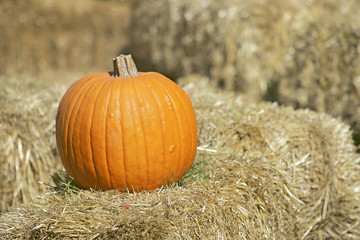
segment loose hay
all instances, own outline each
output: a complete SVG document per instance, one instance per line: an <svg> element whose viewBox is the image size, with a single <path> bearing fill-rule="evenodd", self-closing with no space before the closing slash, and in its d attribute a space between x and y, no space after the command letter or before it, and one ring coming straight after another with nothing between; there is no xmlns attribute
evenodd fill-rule
<svg viewBox="0 0 360 240"><path fill-rule="evenodd" d="M179 76L191 73L201 74L209 77L212 84L221 86L226 89L248 93L259 99L269 99L297 107L306 107L341 117L354 127L356 133L360 133L360 18L358 12L360 1L347 0L343 1L330 0L326 1L311 0L307 1L290 0L284 1L280 0L272 1L256 0L252 1L220 0L195 1L191 0L171 1L166 0L156 1L147 1L133 3L133 14L131 50L137 58L147 60L159 71ZM157 9L157 11L148 11L148 9Z"/></svg>
<svg viewBox="0 0 360 240"><path fill-rule="evenodd" d="M0 212L28 201L45 191L46 187L38 182L50 182L50 174L54 173L62 168L61 163L54 158L57 156L56 143L54 138L55 124L55 116L59 100L65 89L64 87L60 88L42 89L34 80L10 79L1 76L0 105L0 163L1 167L0 174Z"/></svg>
<svg viewBox="0 0 360 240"><path fill-rule="evenodd" d="M257 239L360 239L360 179L359 158L352 143L349 126L325 114L320 114L307 110L297 110L268 103L264 103L251 105L240 96L227 93L217 93L210 91L205 81L198 84L187 84L183 87L190 93L196 110L199 128L199 150L192 173L178 184L149 192L131 194L114 191L101 192L97 191L76 191L69 186L59 192L49 191L40 197L39 201L14 209L0 217L0 238L9 239L17 238L26 239L54 238L109 239Z"/></svg>

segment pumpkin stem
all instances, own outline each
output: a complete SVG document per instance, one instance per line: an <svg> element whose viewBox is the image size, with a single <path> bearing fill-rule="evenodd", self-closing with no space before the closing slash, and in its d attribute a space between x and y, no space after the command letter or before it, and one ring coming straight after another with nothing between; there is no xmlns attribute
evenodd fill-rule
<svg viewBox="0 0 360 240"><path fill-rule="evenodd" d="M121 54L120 56L113 58L114 73L113 73L115 77L119 77L122 78L139 76L139 74L135 64L132 58L131 54L127 55Z"/></svg>

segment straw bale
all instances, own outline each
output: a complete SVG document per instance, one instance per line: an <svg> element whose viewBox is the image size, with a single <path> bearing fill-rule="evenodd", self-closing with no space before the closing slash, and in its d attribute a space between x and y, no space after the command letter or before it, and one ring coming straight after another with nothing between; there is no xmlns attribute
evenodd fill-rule
<svg viewBox="0 0 360 240"><path fill-rule="evenodd" d="M304 239L320 239L324 238L339 239L357 239L360 235L360 191L359 187L360 179L360 159L352 140L350 126L324 113L317 113L307 109L294 110L293 108L280 106L276 104L266 103L254 104L250 106L239 97L233 96L232 101L229 94L226 101L220 95L210 97L216 101L206 98L206 93L195 99L195 105L201 105L205 100L208 106L217 106L218 113L221 117L221 122L215 118L201 117L201 113L196 113L200 120L200 129L206 128L213 133L211 137L217 141L206 141L208 147L236 149L237 153L246 156L247 153L255 154L259 157L270 162L277 169L284 173L287 181L294 190L294 194L300 205L297 216L298 236ZM186 86L192 86L191 92L196 92L196 85L189 84ZM239 112L237 104L241 107ZM211 108L211 113L215 108Z"/></svg>
<svg viewBox="0 0 360 240"><path fill-rule="evenodd" d="M359 222L359 193L353 183L359 183L360 179L359 156L355 155L356 149L352 141L349 126L324 114L320 114L305 110L294 111L288 108L280 108L275 105L269 105L265 104L258 107L248 114L248 124L260 131L261 135L268 146L277 156L274 163L277 168L287 172L287 180L294 189L294 193L302 203L298 217L299 229L302 229L299 235L312 239L317 237L322 238L343 239L346 235L342 233ZM252 135L253 130L242 132L242 135L247 134ZM245 142L246 147L249 144Z"/></svg>
<svg viewBox="0 0 360 240"><path fill-rule="evenodd" d="M227 156L212 156L200 154L199 157L206 157L209 164L215 164L213 169L215 176L209 181L200 180L189 182L181 186L176 186L153 191L134 194L121 193L116 191L101 192L89 191L82 191L73 196L50 193L43 195L40 203L23 208L17 212L4 213L0 220L1 237L10 239L15 236L38 239L51 236L56 238L111 239L190 239L198 238L205 239L219 238L224 239L257 239L273 237L283 239L289 236L294 239L296 234L294 209L297 203L285 192L284 183L277 170L258 161L250 163L242 162ZM26 227L23 223L24 218L29 223Z"/></svg>
<svg viewBox="0 0 360 240"><path fill-rule="evenodd" d="M1 77L0 102L0 163L1 167L0 174L0 212L4 211L11 207L17 206L21 203L27 202L45 191L46 187L38 182L43 182L50 183L50 174L62 169L61 162L57 158L56 142L54 136L55 118L58 102L65 89L64 87L56 88L52 87L48 89L40 86L31 78L26 79L10 78Z"/></svg>
<svg viewBox="0 0 360 240"><path fill-rule="evenodd" d="M198 84L186 83L186 79L182 79L182 86L191 96L198 120L199 136L198 153L193 167L189 174L179 183L153 191L137 193L123 193L116 191L108 191L76 190L72 185L67 185L60 190L56 187L40 196L39 200L4 213L0 218L0 238L9 239L17 238L28 239L54 238L61 239L75 238L86 239L258 239L360 239L360 159L352 142L349 126L337 119L332 118L328 115L307 110L298 110L269 103L252 104L239 95L231 93L222 93L210 90L204 77ZM63 182L67 182L60 173Z"/></svg>
<svg viewBox="0 0 360 240"><path fill-rule="evenodd" d="M146 1L133 3L133 19L131 31L132 37L130 48L136 58L149 62L156 69L171 76L182 76L192 73L208 76L212 84L226 89L249 93L258 99L274 100L296 107L304 107L342 117L354 128L356 132L360 132L360 66L360 31L360 20L358 12L360 1L347 0L343 1L325 1L311 0L307 1L289 0L285 1L279 0L272 1L258 0L253 1L217 0L195 1L191 0L173 1L162 0L158 1ZM157 11L148 11L148 9L157 9Z"/></svg>

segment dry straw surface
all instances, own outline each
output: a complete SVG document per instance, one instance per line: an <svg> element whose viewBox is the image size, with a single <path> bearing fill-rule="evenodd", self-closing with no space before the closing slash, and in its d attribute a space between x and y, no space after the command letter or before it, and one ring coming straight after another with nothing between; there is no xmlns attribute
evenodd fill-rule
<svg viewBox="0 0 360 240"><path fill-rule="evenodd" d="M322 1L318 0L299 1L295 0L277 0L273 1L259 0L250 1L228 0L206 0L202 1L184 0L162 0L150 1L146 0L133 4L132 43L132 51L137 58L147 60L159 71L179 76L190 73L202 74L209 77L214 85L219 85L229 90L234 90L250 93L258 99L269 99L299 107L304 107L342 117L353 126L356 132L360 132L360 19L358 12L360 1L352 0L339 1L335 0ZM148 11L148 9L157 9L157 11Z"/></svg>
<svg viewBox="0 0 360 240"><path fill-rule="evenodd" d="M50 183L50 175L62 168L60 160L56 159L57 155L55 136L55 116L59 100L66 87L53 88L45 88L37 83L35 79L8 78L0 77L0 163L1 167L0 172L0 212L6 210L11 206L16 206L20 203L27 202L41 193L45 191L46 187L38 182Z"/></svg>
<svg viewBox="0 0 360 240"><path fill-rule="evenodd" d="M227 93L218 93L209 89L205 80L200 81L196 84L188 83L189 79L183 79L182 86L190 93L197 115L199 131L199 146L196 161L190 173L178 183L152 191L133 194L114 191L102 191L80 190L68 183L65 175L59 173L57 179L57 187L52 188L40 196L38 200L2 214L0 218L0 239L66 239L70 238L91 239L360 239L360 179L359 158L352 143L349 126L325 114L321 114L306 110L298 110L269 103L251 104L244 96Z"/></svg>

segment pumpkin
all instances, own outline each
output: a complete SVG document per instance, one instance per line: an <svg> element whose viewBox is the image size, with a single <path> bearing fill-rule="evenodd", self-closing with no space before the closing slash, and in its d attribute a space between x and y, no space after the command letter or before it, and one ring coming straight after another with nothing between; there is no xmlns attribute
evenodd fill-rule
<svg viewBox="0 0 360 240"><path fill-rule="evenodd" d="M73 83L61 99L56 116L56 137L58 150L63 164L68 174L74 179L76 184L83 188L108 189L115 189L131 191L151 190L179 180L192 166L196 154L198 137L196 119L192 104L187 93L174 82L161 74L154 72L138 72L131 55L121 55L113 59L114 72L104 72L88 75Z"/></svg>

